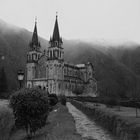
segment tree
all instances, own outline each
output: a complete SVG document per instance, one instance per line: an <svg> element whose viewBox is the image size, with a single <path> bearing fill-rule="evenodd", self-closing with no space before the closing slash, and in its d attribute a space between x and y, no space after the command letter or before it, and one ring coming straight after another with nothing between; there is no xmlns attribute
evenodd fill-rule
<svg viewBox="0 0 140 140"><path fill-rule="evenodd" d="M33 132L35 134L36 131L44 126L45 126L47 118L49 111L48 97L46 93L42 90L38 88L33 88L31 89L22 89L13 94L10 98L10 106L12 107L15 118L15 125L20 128L22 128L26 130L27 136L32 137Z"/></svg>
<svg viewBox="0 0 140 140"><path fill-rule="evenodd" d="M49 109L50 107L49 111L52 111L54 106L58 103L58 98L56 94L48 94L49 102Z"/></svg>
<svg viewBox="0 0 140 140"><path fill-rule="evenodd" d="M0 73L0 92L6 92L7 90L7 80L6 75L4 69L4 67L2 67Z"/></svg>
<svg viewBox="0 0 140 140"><path fill-rule="evenodd" d="M60 102L62 105L66 105L67 99L65 95L60 94L59 97Z"/></svg>
<svg viewBox="0 0 140 140"><path fill-rule="evenodd" d="M139 86L138 86L140 83L139 81L135 79L134 83L133 81L132 90L132 96L135 108L136 115L136 119L138 116L138 102L140 97L139 94Z"/></svg>

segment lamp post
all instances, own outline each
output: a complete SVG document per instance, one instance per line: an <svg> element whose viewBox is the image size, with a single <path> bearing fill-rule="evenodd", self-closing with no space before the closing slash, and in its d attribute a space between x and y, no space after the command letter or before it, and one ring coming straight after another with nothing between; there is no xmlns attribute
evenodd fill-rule
<svg viewBox="0 0 140 140"><path fill-rule="evenodd" d="M47 94L49 95L48 88L48 83L46 86L47 90Z"/></svg>
<svg viewBox="0 0 140 140"><path fill-rule="evenodd" d="M20 71L19 69L17 75L18 73L18 79L20 87L21 89L22 85L22 82L24 78L24 71L20 69Z"/></svg>
<svg viewBox="0 0 140 140"><path fill-rule="evenodd" d="M4 67L4 64L5 56L0 53L0 56L2 67Z"/></svg>
<svg viewBox="0 0 140 140"><path fill-rule="evenodd" d="M4 58L5 60L4 54L3 56L0 52L0 92L6 92L7 90L8 85L7 84L7 79L5 71L4 67L5 69L4 64Z"/></svg>
<svg viewBox="0 0 140 140"><path fill-rule="evenodd" d="M6 58L3 56L1 56L1 59L4 60Z"/></svg>

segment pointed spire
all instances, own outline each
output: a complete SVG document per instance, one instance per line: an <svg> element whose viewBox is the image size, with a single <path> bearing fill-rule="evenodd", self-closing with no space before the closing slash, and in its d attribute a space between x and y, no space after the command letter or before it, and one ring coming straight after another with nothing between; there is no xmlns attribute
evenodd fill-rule
<svg viewBox="0 0 140 140"><path fill-rule="evenodd" d="M37 18L35 18L35 23L34 30L32 38L32 44L34 45L38 45L39 44L38 40L37 27Z"/></svg>
<svg viewBox="0 0 140 140"><path fill-rule="evenodd" d="M57 16L58 18L57 13L56 11L56 17L54 29L53 34L52 40L55 41L61 41L62 42L60 37L59 30Z"/></svg>

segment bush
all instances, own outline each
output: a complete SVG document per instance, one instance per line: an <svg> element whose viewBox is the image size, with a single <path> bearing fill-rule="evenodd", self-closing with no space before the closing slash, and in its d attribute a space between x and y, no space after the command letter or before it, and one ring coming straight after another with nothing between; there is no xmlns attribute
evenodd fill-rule
<svg viewBox="0 0 140 140"><path fill-rule="evenodd" d="M65 95L61 95L59 96L60 102L62 105L66 105L66 96Z"/></svg>
<svg viewBox="0 0 140 140"><path fill-rule="evenodd" d="M82 94L84 90L84 87L82 86L80 87L78 87L73 90L73 93L77 96Z"/></svg>
<svg viewBox="0 0 140 140"><path fill-rule="evenodd" d="M108 98L107 100L106 98L105 105L106 103L107 107L111 107L116 106L118 102L117 101L116 99L112 98Z"/></svg>
<svg viewBox="0 0 140 140"><path fill-rule="evenodd" d="M26 130L27 134L28 135L32 136L33 132L35 134L36 131L44 126L45 126L47 118L49 111L48 97L46 93L42 90L38 88L33 88L31 89L22 89L13 94L10 98L10 106L12 107L15 118L15 125L20 128L24 128Z"/></svg>
<svg viewBox="0 0 140 140"><path fill-rule="evenodd" d="M49 96L49 105L51 106L55 106L58 102L58 98L56 94L49 94L48 98Z"/></svg>
<svg viewBox="0 0 140 140"><path fill-rule="evenodd" d="M138 102L134 100L127 100L125 101L121 101L121 105L127 107L135 107L140 108L140 102Z"/></svg>

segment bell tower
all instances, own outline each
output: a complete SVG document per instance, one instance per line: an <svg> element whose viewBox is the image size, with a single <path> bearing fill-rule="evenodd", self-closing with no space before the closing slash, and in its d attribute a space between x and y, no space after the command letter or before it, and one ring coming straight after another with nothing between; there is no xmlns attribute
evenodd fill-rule
<svg viewBox="0 0 140 140"><path fill-rule="evenodd" d="M56 14L56 17L53 33L52 37L50 37L49 45L47 53L48 57L48 67L50 68L49 71L49 78L50 80L48 80L48 85L49 91L50 93L61 94L63 93L63 86L64 74L63 73L64 69L64 50L62 46L63 44L62 38L60 37L59 30L58 21L58 17ZM52 78L54 80L51 80Z"/></svg>
<svg viewBox="0 0 140 140"><path fill-rule="evenodd" d="M33 63L37 62L40 57L42 54L40 50L41 46L39 41L38 41L37 26L37 22L35 19L35 24L33 33L31 42L29 44L29 49L27 55L27 63Z"/></svg>
<svg viewBox="0 0 140 140"><path fill-rule="evenodd" d="M32 83L31 82L35 77L36 68L37 62L42 55L42 53L40 49L41 49L41 47L40 43L38 39L37 28L37 22L35 19L35 24L33 33L31 42L29 43L27 55L27 62L26 66L27 80L27 87L32 87Z"/></svg>
<svg viewBox="0 0 140 140"><path fill-rule="evenodd" d="M57 20L58 16L56 14L56 18L53 32L53 36L51 37L50 38L48 52L48 59L51 60L57 60L64 61L64 53L62 45L63 43L61 36L60 38L58 23L58 18Z"/></svg>

